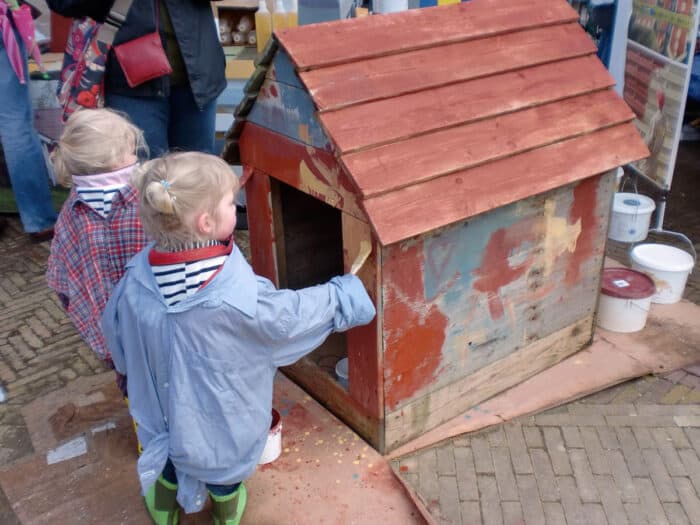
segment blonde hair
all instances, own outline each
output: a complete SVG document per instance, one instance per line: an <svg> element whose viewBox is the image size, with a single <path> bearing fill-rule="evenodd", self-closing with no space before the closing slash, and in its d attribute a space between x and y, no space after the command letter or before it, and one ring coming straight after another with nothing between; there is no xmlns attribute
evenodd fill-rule
<svg viewBox="0 0 700 525"><path fill-rule="evenodd" d="M237 191L239 186L238 179L231 169L222 159L208 154L191 152L169 154L163 157L147 162L133 173L132 182L140 194L139 212L145 232L162 249L173 249L195 241L211 240L201 236L196 229L196 215L206 212L211 214L214 220L217 220L217 208L221 200L229 193Z"/></svg>
<svg viewBox="0 0 700 525"><path fill-rule="evenodd" d="M73 175L89 175L113 171L121 167L126 157L146 149L142 131L131 123L125 116L108 109L81 109L69 117L52 157L58 180L62 185L70 187Z"/></svg>

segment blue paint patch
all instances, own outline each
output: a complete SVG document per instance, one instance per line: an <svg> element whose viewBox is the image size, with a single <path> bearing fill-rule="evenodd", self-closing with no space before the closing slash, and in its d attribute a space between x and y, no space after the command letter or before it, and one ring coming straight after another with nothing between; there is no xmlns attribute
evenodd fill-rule
<svg viewBox="0 0 700 525"><path fill-rule="evenodd" d="M352 476L353 479L355 480L359 479L359 475L356 473L355 472Z"/></svg>
<svg viewBox="0 0 700 525"><path fill-rule="evenodd" d="M249 121L298 141L323 149L329 146L329 142L316 117L316 109L308 93L302 89L285 84L266 79L263 84L253 107L248 117Z"/></svg>
<svg viewBox="0 0 700 525"><path fill-rule="evenodd" d="M268 76L274 76L274 79L282 83L302 89L305 89L298 75L297 75L295 67L285 51L283 50L278 51L273 59L271 67L272 75L268 74Z"/></svg>
<svg viewBox="0 0 700 525"><path fill-rule="evenodd" d="M501 209L498 213L488 213L477 217L467 223L446 229L440 234L426 239L424 246L425 274L424 292L427 300L431 301L441 294L445 296L445 301L448 312L450 305L461 300L464 293L471 289L473 272L479 268L484 251L493 233L499 229L508 228L521 219L516 213L516 208L512 205Z"/></svg>
<svg viewBox="0 0 700 525"><path fill-rule="evenodd" d="M280 412L282 416L286 416L289 415L289 409L285 408L280 411Z"/></svg>

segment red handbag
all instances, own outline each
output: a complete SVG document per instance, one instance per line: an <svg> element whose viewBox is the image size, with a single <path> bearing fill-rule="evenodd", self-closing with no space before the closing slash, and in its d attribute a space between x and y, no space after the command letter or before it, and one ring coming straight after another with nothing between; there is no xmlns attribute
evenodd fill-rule
<svg viewBox="0 0 700 525"><path fill-rule="evenodd" d="M172 68L164 50L158 29L159 21L159 15L158 0L155 1L156 31L115 46L113 50L122 69L128 84L132 88L152 79L171 74Z"/></svg>

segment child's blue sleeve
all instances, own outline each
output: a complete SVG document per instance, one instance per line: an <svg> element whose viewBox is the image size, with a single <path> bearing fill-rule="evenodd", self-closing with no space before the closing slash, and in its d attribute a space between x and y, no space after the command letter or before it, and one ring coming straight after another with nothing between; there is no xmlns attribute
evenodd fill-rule
<svg viewBox="0 0 700 525"><path fill-rule="evenodd" d="M110 354L116 370L121 374L126 375L126 364L124 352L121 342L121 338L119 332L118 303L124 287L125 281L123 278L114 289L107 304L102 316L101 326L107 350Z"/></svg>
<svg viewBox="0 0 700 525"><path fill-rule="evenodd" d="M326 284L303 289L298 291L286 290L277 291L267 299L261 300L265 307L261 311L275 327L267 333L273 335L272 347L273 351L272 361L275 366L285 366L293 363L322 344L331 333L344 331L356 326L367 324L375 317L376 310L362 283L357 277L350 274L334 278Z"/></svg>

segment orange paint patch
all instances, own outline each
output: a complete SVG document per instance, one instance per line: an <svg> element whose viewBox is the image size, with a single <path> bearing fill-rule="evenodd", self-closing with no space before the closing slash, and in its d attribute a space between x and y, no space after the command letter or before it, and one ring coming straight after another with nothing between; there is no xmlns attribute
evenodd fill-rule
<svg viewBox="0 0 700 525"><path fill-rule="evenodd" d="M581 219L581 232L576 244L576 247L570 258L565 277L565 283L570 286L576 284L579 277L581 266L589 260L596 249L596 241L598 234L599 221L597 215L597 206L600 177L592 177L580 182L574 190L573 201L570 212L569 219L571 225Z"/></svg>
<svg viewBox="0 0 700 525"><path fill-rule="evenodd" d="M510 227L497 230L492 234L484 251L480 267L474 272L477 277L473 285L474 289L487 294L490 314L493 319L500 319L504 313L504 309L499 290L524 275L532 263L533 257L529 257L522 263L511 266L509 259L515 250L524 243L533 240L538 231L535 223L531 220L526 220L515 224Z"/></svg>
<svg viewBox="0 0 700 525"><path fill-rule="evenodd" d="M418 391L432 382L435 374L441 364L442 352L448 320L436 305L430 305L424 297L422 243L403 251L395 247L390 255L387 276L388 287L384 312L386 339L385 366L385 381L386 403L390 408L394 408L401 402L410 398Z"/></svg>

